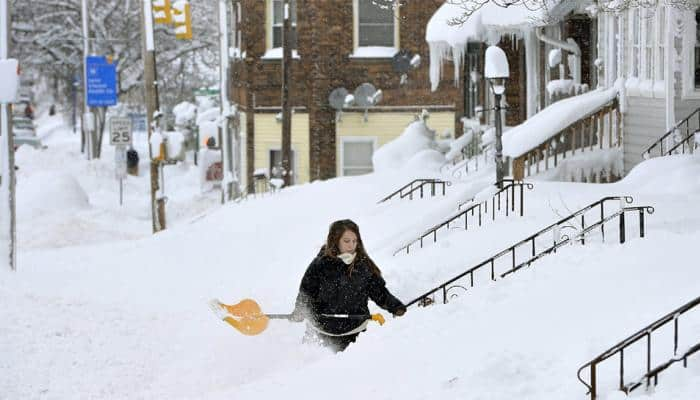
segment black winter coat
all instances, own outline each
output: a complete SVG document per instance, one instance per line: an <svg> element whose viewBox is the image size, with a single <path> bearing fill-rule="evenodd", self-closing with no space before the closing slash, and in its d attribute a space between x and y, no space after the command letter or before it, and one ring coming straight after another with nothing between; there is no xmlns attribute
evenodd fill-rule
<svg viewBox="0 0 700 400"><path fill-rule="evenodd" d="M340 258L319 254L308 267L302 279L298 296L296 302L295 312L301 312L317 327L326 332L336 334L348 332L362 324L363 320L324 317L320 314L357 314L369 316L368 299L372 299L377 305L393 314L402 309L406 310L404 304L390 293L383 278L373 273L366 259L356 259L352 265L346 265Z"/></svg>

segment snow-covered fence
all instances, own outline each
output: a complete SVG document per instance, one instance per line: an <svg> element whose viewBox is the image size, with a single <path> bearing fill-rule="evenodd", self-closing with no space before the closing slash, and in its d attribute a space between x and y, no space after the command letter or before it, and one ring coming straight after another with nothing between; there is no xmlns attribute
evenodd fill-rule
<svg viewBox="0 0 700 400"><path fill-rule="evenodd" d="M614 356L619 355L619 389L627 394L645 383L648 388L653 382L654 387L658 382L658 374L678 361L683 361L684 366L687 366L687 358L700 350L700 343L690 344L679 352L679 317L691 311L700 311L696 308L700 303L700 296L666 315L615 345L581 367L578 371L577 376L580 382L588 388L591 400L596 400L598 388L597 375L597 368L599 364ZM625 349L646 338L646 372L641 378L625 384L624 374L625 368ZM673 321L673 353L668 360L652 368L652 334L660 331ZM590 384L583 380L581 373L586 369L590 369ZM639 357L630 357L635 360L639 360ZM658 337L653 342L658 342ZM654 356L658 357L656 351Z"/></svg>
<svg viewBox="0 0 700 400"><path fill-rule="evenodd" d="M685 154L686 150L691 153L700 145L698 142L698 134L700 131L700 108L698 108L683 120L678 123L661 137L649 146L642 154L642 159L649 159L655 151L658 151L658 156L664 156L674 154ZM697 119L697 125L692 123L695 116Z"/></svg>
<svg viewBox="0 0 700 400"><path fill-rule="evenodd" d="M475 279L485 278L495 282L497 278L503 278L523 268L528 267L540 258L553 253L566 244L578 242L584 245L587 237L600 230L601 238L605 241L606 229L615 218L620 223L611 225L618 228L619 242L623 244L626 240L626 213L639 214L639 237L645 237L645 212L652 215L654 208L647 206L625 207L625 204L630 204L634 200L629 196L609 196L587 206L524 239L449 280L430 290L409 302L407 306L415 305L425 306L435 303L437 294L441 294L443 304L447 303L448 299L457 296L451 291L456 290L468 291L468 287L474 287ZM609 202L617 203L618 207L612 209L616 211L606 215L606 210L612 210L604 205ZM563 229L574 229L574 234L562 234ZM599 218L592 224L586 225L587 215L589 221L593 218ZM468 279L468 283L461 282Z"/></svg>
<svg viewBox="0 0 700 400"><path fill-rule="evenodd" d="M424 186L430 186L431 197L436 195L436 187L441 185L443 197L446 193L446 186L450 186L451 182L438 179L415 179L409 183L380 200L378 203L381 203L391 199L397 196L401 199L405 197L409 197L409 201L413 199L414 193L418 192L420 195L420 199L424 197Z"/></svg>
<svg viewBox="0 0 700 400"><path fill-rule="evenodd" d="M526 176L543 172L558 166L559 161L574 155L579 151L583 153L587 150L615 148L622 146L622 118L618 99L615 97L606 104L592 112L587 114L553 135L549 135L539 144L529 149L521 151L516 151L510 154L512 158L512 175L514 179L521 180ZM610 181L613 177L608 175L605 180ZM597 181L599 177L593 177L593 181Z"/></svg>
<svg viewBox="0 0 700 400"><path fill-rule="evenodd" d="M489 208L489 200L485 199L474 204L464 210L459 212L448 219L434 226L426 231L418 238L408 243L397 250L392 254L395 255L404 250L409 254L411 245L418 243L422 249L424 243L424 239L432 235L434 244L437 240L437 231L442 228L450 229L450 225L458 225L463 219L463 225L459 227L468 230L469 226L469 218L470 216L477 221L472 222L472 226L481 226L484 220L488 220ZM515 214L516 198L516 188L519 188L519 215L523 217L524 211L524 188L532 189L533 185L529 183L517 182L510 179L506 179L501 182L508 184L491 196L491 220L495 221L496 217L496 212L504 212L506 217L511 213ZM499 183L495 183L493 187L497 188Z"/></svg>

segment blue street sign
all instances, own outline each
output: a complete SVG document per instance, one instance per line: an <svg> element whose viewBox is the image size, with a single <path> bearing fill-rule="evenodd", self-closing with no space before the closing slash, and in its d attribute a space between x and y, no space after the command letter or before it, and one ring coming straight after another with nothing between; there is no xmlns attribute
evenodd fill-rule
<svg viewBox="0 0 700 400"><path fill-rule="evenodd" d="M100 107L116 105L118 100L116 76L116 65L107 61L105 57L101 56L88 56L86 59L87 75L87 105L93 107Z"/></svg>

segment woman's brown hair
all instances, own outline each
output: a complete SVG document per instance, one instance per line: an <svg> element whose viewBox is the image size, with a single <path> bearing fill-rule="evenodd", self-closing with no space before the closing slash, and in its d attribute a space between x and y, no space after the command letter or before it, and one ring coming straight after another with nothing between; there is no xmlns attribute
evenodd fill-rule
<svg viewBox="0 0 700 400"><path fill-rule="evenodd" d="M330 257L337 257L340 253L338 246L341 236L347 231L351 231L356 235L357 239L356 255L355 260L349 267L349 273L351 274L357 261L366 260L371 271L377 276L381 276L381 271L373 261L367 254L362 241L358 225L349 219L334 221L330 226L326 243L324 247L324 254Z"/></svg>

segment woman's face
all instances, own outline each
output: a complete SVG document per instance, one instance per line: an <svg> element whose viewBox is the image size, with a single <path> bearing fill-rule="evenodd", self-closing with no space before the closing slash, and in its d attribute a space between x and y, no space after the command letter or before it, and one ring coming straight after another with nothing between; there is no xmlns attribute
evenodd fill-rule
<svg viewBox="0 0 700 400"><path fill-rule="evenodd" d="M357 245L357 236L352 231L346 230L340 238L338 246L340 253L355 253Z"/></svg>

